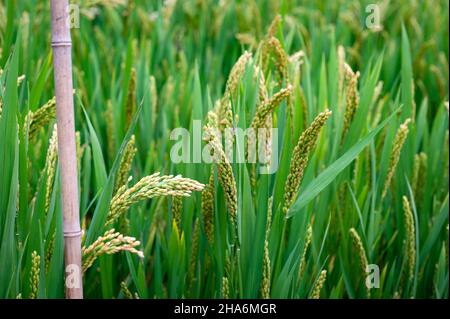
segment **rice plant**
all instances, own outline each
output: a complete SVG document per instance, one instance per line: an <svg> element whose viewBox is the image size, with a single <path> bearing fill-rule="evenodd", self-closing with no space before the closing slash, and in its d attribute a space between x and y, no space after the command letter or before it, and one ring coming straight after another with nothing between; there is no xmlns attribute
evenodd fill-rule
<svg viewBox="0 0 450 319"><path fill-rule="evenodd" d="M448 88L449 84L448 1L379 1L373 10L372 1L185 0L181 1L71 0L72 46L76 140L84 298L448 298L449 193ZM46 1L0 0L0 298L63 298L66 282L60 166L57 145L49 5ZM231 127L235 131L253 128L265 133L240 137L229 133ZM187 132L187 147L174 132L180 128ZM253 142L263 147L255 155L246 147Z"/></svg>

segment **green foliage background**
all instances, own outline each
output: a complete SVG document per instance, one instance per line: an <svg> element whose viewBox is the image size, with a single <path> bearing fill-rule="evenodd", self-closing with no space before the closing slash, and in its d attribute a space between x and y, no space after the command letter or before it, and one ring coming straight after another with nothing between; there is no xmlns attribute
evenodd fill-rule
<svg viewBox="0 0 450 319"><path fill-rule="evenodd" d="M116 225L116 229L141 241L145 259L126 253L103 256L84 274L85 297L123 298L122 281L140 298L223 298L223 277L228 278L230 298L261 298L264 241L269 197L273 198L268 246L271 266L270 295L275 298L308 298L322 270L327 270L327 278L321 292L321 298L366 298L365 276L348 232L353 226L360 234L369 263L380 266L380 288L371 290L371 298L448 298L448 105L448 39L449 1L380 1L381 31L365 28L367 1L279 1L265 0L231 1L199 0L163 1L73 1L80 9L79 28L72 29L76 124L84 151L80 163L80 204L87 245L106 231L102 222L108 211L114 177L125 145L134 132L138 149L130 174L134 180L152 173L179 174L208 184L211 164L173 164L170 160L170 131L177 127L191 128L192 119L203 119L223 94L230 69L245 49L255 54L252 63L258 64L259 45L275 15L280 14L283 20L275 35L289 56L302 49L305 55L299 72L291 65L293 117L289 116L286 101L274 111L274 126L279 128L279 169L274 175L258 175L256 187L251 185L251 164L232 164L238 193L237 238L229 221L222 188L215 178L214 243L208 243L204 230L200 192L183 200L180 230L173 227L172 199L166 196L135 204L127 213L129 226ZM0 98L2 102L0 125L0 298L30 297L31 252L36 250L41 257L38 298L63 298L63 241L59 170L53 185L50 209L45 212L45 157L54 121L43 127L32 140L24 129L28 112L37 110L54 95L53 86L49 2L33 0L24 1L4 0L0 2ZM282 210L284 186L294 145L315 116L326 108L333 111L311 155L297 199L286 220ZM345 139L341 141L345 102L340 91L337 48L344 46L348 65L361 73L359 84L360 104ZM248 67L232 102L237 127L248 128L255 111L257 86ZM396 130L406 118L413 118L387 197L381 198ZM401 197L408 197L412 207L416 230L414 279L407 279L406 231ZM135 127L128 131L127 99L133 67L136 71ZM274 64L264 70L270 94L287 85L285 78L277 84ZM427 157L425 173L414 186L414 155L424 152ZM311 224L313 237L306 254L305 271L300 275L299 266L305 243L306 228ZM384 82L378 99L373 97L378 81ZM150 77L155 77L156 92L151 90ZM107 104L112 105L112 118L107 118ZM24 74L25 78L18 87L17 77ZM194 232L196 222L199 226L198 241Z"/></svg>

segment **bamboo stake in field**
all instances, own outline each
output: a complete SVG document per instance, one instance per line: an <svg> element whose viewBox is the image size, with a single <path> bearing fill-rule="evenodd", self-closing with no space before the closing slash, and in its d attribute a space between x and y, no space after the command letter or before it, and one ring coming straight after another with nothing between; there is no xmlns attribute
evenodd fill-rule
<svg viewBox="0 0 450 319"><path fill-rule="evenodd" d="M52 41L54 72L57 120L58 149L62 186L63 227L64 231L65 263L66 281L65 279L66 299L83 299L81 263L81 235L79 215L78 188L75 133L74 121L71 49L71 43L69 19L68 0L51 0L52 36Z"/></svg>

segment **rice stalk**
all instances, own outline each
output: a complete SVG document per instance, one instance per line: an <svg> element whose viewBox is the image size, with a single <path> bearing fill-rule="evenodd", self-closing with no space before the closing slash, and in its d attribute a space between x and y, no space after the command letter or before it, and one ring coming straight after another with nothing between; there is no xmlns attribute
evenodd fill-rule
<svg viewBox="0 0 450 319"><path fill-rule="evenodd" d="M265 238L264 242L263 263L262 277L261 286L261 295L263 299L270 299L271 271L271 266L269 252L269 238L271 225L273 197L270 197L268 203L267 215L266 226Z"/></svg>
<svg viewBox="0 0 450 319"><path fill-rule="evenodd" d="M271 274L271 270L269 252L268 243L268 239L266 238L264 242L264 246L263 265L263 269L261 287L261 295L263 299L269 299L270 297L270 292Z"/></svg>
<svg viewBox="0 0 450 319"><path fill-rule="evenodd" d="M408 263L408 278L411 283L413 279L415 271L416 253L415 242L415 227L414 218L411 209L410 204L406 196L403 196L403 207L405 223L406 235L406 256Z"/></svg>
<svg viewBox="0 0 450 319"><path fill-rule="evenodd" d="M345 50L343 46L339 45L337 49L338 67L338 97L339 105L341 105L340 103L342 99L342 95L343 91L345 78L346 74Z"/></svg>
<svg viewBox="0 0 450 319"><path fill-rule="evenodd" d="M227 277L223 277L222 280L222 298L224 299L228 299L230 298L229 291L229 284L228 279Z"/></svg>
<svg viewBox="0 0 450 319"><path fill-rule="evenodd" d="M268 41L268 45L274 57L273 56L272 60L275 66L279 75L279 85L284 79L289 84L288 69L289 59L279 40L275 37L271 37Z"/></svg>
<svg viewBox="0 0 450 319"><path fill-rule="evenodd" d="M219 182L223 189L225 197L226 205L229 212L231 222L234 228L236 225L235 220L236 216L237 206L237 197L236 184L232 168L222 148L222 146L215 131L216 130L208 125L205 128L205 133L204 138L210 147L217 164L218 170L218 176Z"/></svg>
<svg viewBox="0 0 450 319"><path fill-rule="evenodd" d="M49 236L51 236L47 245L45 257L45 271L48 272L48 271L53 253L56 235L56 234L54 231L53 234Z"/></svg>
<svg viewBox="0 0 450 319"><path fill-rule="evenodd" d="M76 156L78 172L80 172L81 168L81 160L83 156L85 148L85 145L81 145L81 136L79 131L77 131L75 132L76 144Z"/></svg>
<svg viewBox="0 0 450 319"><path fill-rule="evenodd" d="M126 101L125 126L126 130L128 128L136 111L136 69L132 67L131 71Z"/></svg>
<svg viewBox="0 0 450 319"><path fill-rule="evenodd" d="M292 89L290 85L285 89L282 89L271 98L269 98L264 74L259 67L255 65L254 68L254 77L258 82L258 93L259 97L254 117L250 126L256 131L260 128L264 128L264 153L263 155L259 153L256 155L260 155L264 156L264 163L270 164L272 149L272 113L276 107L280 104L283 99L288 97L291 93ZM257 145L257 133L249 135L248 145ZM253 187L257 177L252 173ZM246 158L249 158L248 149L246 151Z"/></svg>
<svg viewBox="0 0 450 319"><path fill-rule="evenodd" d="M31 257L31 263L30 278L30 290L29 299L36 299L37 297L38 290L39 286L40 274L40 255L38 255L36 251L33 251Z"/></svg>
<svg viewBox="0 0 450 319"><path fill-rule="evenodd" d="M82 265L83 273L87 271L91 267L95 261L99 256L107 254L109 255L117 253L121 251L127 251L140 257L140 258L144 258L143 252L135 248L142 244L133 237L124 236L118 232L112 229L106 231L103 235L97 238L90 246L86 247L84 246L82 250Z"/></svg>
<svg viewBox="0 0 450 319"><path fill-rule="evenodd" d="M326 110L317 116L311 124L301 135L296 146L294 148L291 160L289 172L285 185L285 191L283 211L286 214L295 198L303 177L304 171L308 162L310 152L316 143L320 132L326 121L332 112L328 110Z"/></svg>
<svg viewBox="0 0 450 319"><path fill-rule="evenodd" d="M117 191L119 189L126 184L127 184L128 180L133 159L137 151L135 144L135 135L132 135L129 140L125 148L120 162L118 171L117 172L113 194L115 194Z"/></svg>
<svg viewBox="0 0 450 319"><path fill-rule="evenodd" d="M57 133L57 127L55 124L53 130L50 140L45 162L45 167L44 167L46 179L45 190L45 211L47 215L50 205L51 197L54 181L56 170L56 166L58 155L58 151L57 146L58 148Z"/></svg>
<svg viewBox="0 0 450 319"><path fill-rule="evenodd" d="M177 225L178 229L182 230L181 229L181 219L182 207L183 201L182 203L183 198L180 196L173 196L172 199L172 217L175 221Z"/></svg>
<svg viewBox="0 0 450 319"><path fill-rule="evenodd" d="M326 270L322 270L315 284L310 296L310 299L320 299L320 294L324 284L326 280L327 275L327 271Z"/></svg>
<svg viewBox="0 0 450 319"><path fill-rule="evenodd" d="M29 111L28 115L27 115L29 123L29 139L32 140L36 135L40 129L48 124L56 118L56 98L54 97L46 103L35 111L36 112Z"/></svg>
<svg viewBox="0 0 450 319"><path fill-rule="evenodd" d="M266 122L267 118L283 100L291 95L292 91L292 86L288 85L287 87L282 89L271 97L267 102L262 104L257 110L252 121L251 127L256 129L259 128L266 127Z"/></svg>
<svg viewBox="0 0 450 319"><path fill-rule="evenodd" d="M397 131L393 144L393 148L390 156L387 177L383 188L382 195L382 200L385 197L389 188L397 166L400 156L401 150L409 132L408 125L411 120L407 118L404 123L400 125L399 129Z"/></svg>
<svg viewBox="0 0 450 319"><path fill-rule="evenodd" d="M379 81L376 86L374 90L373 96L372 98L372 102L375 106L376 104L376 103L380 97L383 89L384 84L383 81Z"/></svg>
<svg viewBox="0 0 450 319"><path fill-rule="evenodd" d="M229 129L233 127L233 123L234 121L231 101L232 97L236 94L239 82L244 73L247 63L251 60L252 56L249 52L245 51L238 60L233 67L230 72L226 85L225 93L224 94L220 101L219 108L217 113L218 115L219 127L221 132L225 132L225 143L230 146L226 150L226 154L228 159L232 159L232 146L234 143L234 135L228 130L225 131L225 129Z"/></svg>
<svg viewBox="0 0 450 319"><path fill-rule="evenodd" d="M361 266L361 273L365 275L369 265L365 249L361 239L359 235L355 229L351 228L349 232L351 237L354 248L358 254L359 258L360 268ZM366 287L367 293L367 297L371 298L370 297L370 288Z"/></svg>
<svg viewBox="0 0 450 319"><path fill-rule="evenodd" d="M123 281L121 281L120 286L120 288L126 300L127 299L133 299L133 296L131 292L128 288L125 282Z"/></svg>
<svg viewBox="0 0 450 319"><path fill-rule="evenodd" d="M106 138L108 154L111 158L115 152L116 142L114 132L114 118L112 101L108 99L107 103L107 107L106 110L104 114L106 123L106 132L107 140Z"/></svg>
<svg viewBox="0 0 450 319"><path fill-rule="evenodd" d="M194 226L192 240L191 252L191 256L189 264L189 273L191 276L191 286L196 276L196 267L198 259L199 250L200 232L199 222L198 217L195 221Z"/></svg>
<svg viewBox="0 0 450 319"><path fill-rule="evenodd" d="M150 88L151 107L152 113L152 128L155 128L156 124L156 121L158 113L158 97L156 85L156 80L154 76L150 76L149 84Z"/></svg>
<svg viewBox="0 0 450 319"><path fill-rule="evenodd" d="M171 175L160 175L160 173L154 173L154 174L144 177L131 187L126 184L119 188L111 201L110 208L105 225L108 227L112 225L117 219L121 215L128 210L130 206L140 201L149 199L158 196L190 196L193 191L203 191L204 185L194 180L188 178L184 178L179 175L175 176Z"/></svg>
<svg viewBox="0 0 450 319"><path fill-rule="evenodd" d="M245 51L240 57L237 61L232 68L228 77L224 94L220 101L220 105L218 114L219 122L221 129L226 128L232 127L233 119L231 104L230 100L236 92L239 82L244 73L246 65L250 61L252 57L251 53Z"/></svg>
<svg viewBox="0 0 450 319"><path fill-rule="evenodd" d="M425 182L427 178L427 167L428 157L426 153L420 152L419 154L415 154L414 159L413 172L413 176L411 182L412 187L415 199L417 202L421 202Z"/></svg>
<svg viewBox="0 0 450 319"><path fill-rule="evenodd" d="M253 76L256 81L258 81L258 105L257 109L260 105L263 105L268 102L269 98L266 81L265 78L264 73L259 66L255 64L254 67L254 71Z"/></svg>
<svg viewBox="0 0 450 319"><path fill-rule="evenodd" d="M268 68L267 67L268 62L270 54L270 49L269 40L274 37L276 33L279 28L281 21L281 17L278 13L274 18L269 26L266 34L264 40L260 43L261 49L261 62L264 69Z"/></svg>
<svg viewBox="0 0 450 319"><path fill-rule="evenodd" d="M359 95L357 87L358 83L358 80L360 73L358 72L355 73L347 63L344 67L345 69L346 91L346 107L344 117L344 121L342 135L342 142L346 136L347 132L356 113L359 103Z"/></svg>
<svg viewBox="0 0 450 319"><path fill-rule="evenodd" d="M214 244L213 243L214 237L214 202L215 192L214 187L215 189L214 182L214 172L212 168L210 176L209 181L202 193L202 203L201 207L203 216L203 220L205 232L205 234L210 245Z"/></svg>
<svg viewBox="0 0 450 319"><path fill-rule="evenodd" d="M306 261L306 256L307 252L312 240L312 227L310 224L307 229L305 237L304 246L299 265L299 269L298 276L299 280L303 277L304 269L305 271Z"/></svg>

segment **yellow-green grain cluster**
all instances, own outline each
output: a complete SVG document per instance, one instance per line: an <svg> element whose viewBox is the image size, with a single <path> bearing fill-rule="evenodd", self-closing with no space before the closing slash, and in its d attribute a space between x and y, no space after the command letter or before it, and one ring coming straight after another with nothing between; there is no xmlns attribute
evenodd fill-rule
<svg viewBox="0 0 450 319"><path fill-rule="evenodd" d="M301 279L303 275L305 269L306 263L306 256L307 252L312 240L312 227L313 226L309 225L306 232L304 246L302 254L299 265L299 273L298 278Z"/></svg>
<svg viewBox="0 0 450 319"><path fill-rule="evenodd" d="M200 191L203 189L204 185L192 179L184 178L179 175L175 176L171 175L160 175L160 173L155 173L141 179L137 183L130 187L126 184L119 188L111 201L110 210L107 217L106 226L109 226L113 224L121 214L128 210L131 205L140 201L152 198L158 196L190 196L193 191Z"/></svg>
<svg viewBox="0 0 450 319"><path fill-rule="evenodd" d="M359 95L357 85L358 84L359 72L354 72L348 64L345 64L344 68L345 68L346 92L346 107L344 116L344 120L342 136L343 141L345 137L359 105Z"/></svg>
<svg viewBox="0 0 450 319"><path fill-rule="evenodd" d="M234 121L232 107L231 99L237 94L238 85L244 73L247 63L251 60L252 56L249 52L245 51L238 60L232 68L228 77L224 94L219 103L217 112L218 118L218 128L220 128L221 132L225 133L225 142L229 147L225 150L227 158L230 159L232 158L232 146L234 143L234 136L229 129L233 128Z"/></svg>
<svg viewBox="0 0 450 319"><path fill-rule="evenodd" d="M258 106L264 104L268 102L269 96L268 92L265 78L264 73L260 66L259 67L256 63L254 66L254 71L253 76L254 80L258 82Z"/></svg>
<svg viewBox="0 0 450 319"><path fill-rule="evenodd" d="M111 100L108 100L106 105L107 105L104 115L105 115L106 126L107 146L109 156L112 157L114 156L116 144L115 142L114 129L114 122L113 105Z"/></svg>
<svg viewBox="0 0 450 319"><path fill-rule="evenodd" d="M281 17L280 15L276 15L269 26L266 34L264 39L262 40L260 45L261 49L261 62L263 67L266 68L269 61L271 51L270 40L271 39L275 36L277 31L278 31L281 21Z"/></svg>
<svg viewBox="0 0 450 319"><path fill-rule="evenodd" d="M85 145L82 145L81 142L81 135L79 131L76 131L75 135L76 149L76 154L77 166L78 172L80 172L81 166L81 160L83 156L85 149Z"/></svg>
<svg viewBox="0 0 450 319"><path fill-rule="evenodd" d="M259 134L258 129L264 129L264 153L258 151L257 154L265 158L260 158L261 162L270 163L272 151L272 114L276 108L280 105L283 100L288 98L292 93L292 87L290 84L276 93L269 99L268 94L265 84L264 75L262 72L257 72L260 73L259 80L259 103L257 104L257 108L251 124L251 128L254 129L253 134L250 134L248 142L250 146L257 147ZM248 148L246 157L249 159ZM257 158L253 159L257 161Z"/></svg>
<svg viewBox="0 0 450 319"><path fill-rule="evenodd" d="M214 172L215 171L211 170L209 181L202 193L202 210L204 227L206 236L210 245L212 245L214 237L214 186L215 188L214 181Z"/></svg>
<svg viewBox="0 0 450 319"><path fill-rule="evenodd" d="M211 148L214 153L213 157L216 161L218 169L218 178L224 192L226 204L229 212L232 225L235 225L235 221L237 208L237 197L236 184L232 168L229 162L215 131L215 129L209 126L205 126L205 139L208 144Z"/></svg>
<svg viewBox="0 0 450 319"><path fill-rule="evenodd" d="M406 139L409 131L408 126L410 119L406 119L404 123L400 125L399 129L397 131L393 144L393 148L390 156L387 175L386 179L382 193L382 198L385 197L390 186L400 157L401 150Z"/></svg>
<svg viewBox="0 0 450 319"><path fill-rule="evenodd" d="M49 235L48 243L47 245L45 257L45 269L47 273L48 271L53 253L54 248L55 244L56 233L55 232L51 235Z"/></svg>
<svg viewBox="0 0 450 319"><path fill-rule="evenodd" d="M50 139L49 146L47 152L45 164L46 187L45 198L45 211L47 214L50 206L51 197L56 170L56 166L58 154L57 146L58 148L57 139L57 127L55 124L52 135Z"/></svg>
<svg viewBox="0 0 450 319"><path fill-rule="evenodd" d="M245 51L238 60L235 64L231 70L227 81L226 86L225 92L220 102L220 106L218 112L219 124L222 131L225 128L231 128L233 125L233 115L231 102L230 100L236 92L238 87L239 82L241 78L244 73L246 65L250 61L252 56L249 52Z"/></svg>
<svg viewBox="0 0 450 319"><path fill-rule="evenodd" d="M229 284L228 279L227 277L223 277L222 280L222 295L223 299L229 299L230 295L229 294Z"/></svg>
<svg viewBox="0 0 450 319"><path fill-rule="evenodd" d="M415 155L414 160L413 173L413 177L411 182L413 189L413 194L414 192L416 202L420 202L422 197L427 177L428 163L428 157L426 153L422 152Z"/></svg>
<svg viewBox="0 0 450 319"><path fill-rule="evenodd" d="M125 147L117 173L115 184L115 188L114 193L120 188L126 184L128 180L130 172L132 162L137 151L135 144L135 137L133 134Z"/></svg>
<svg viewBox="0 0 450 319"><path fill-rule="evenodd" d="M272 54L273 54L273 58L272 60L276 68L279 75L279 79L280 83L281 83L283 79L287 81L288 79L288 63L289 65L288 57L279 40L275 37L271 37L268 41L268 45Z"/></svg>
<svg viewBox="0 0 450 319"><path fill-rule="evenodd" d="M30 291L29 298L32 299L36 299L37 297L38 290L39 286L40 272L40 255L38 255L36 251L33 251L31 256L31 260L30 281Z"/></svg>
<svg viewBox="0 0 450 319"><path fill-rule="evenodd" d="M356 251L359 257L359 261L361 269L361 273L365 276L369 264L364 246L360 237L356 230L352 227L349 232L351 237L354 248ZM370 295L370 290L367 286L367 292L368 298Z"/></svg>
<svg viewBox="0 0 450 319"><path fill-rule="evenodd" d="M261 294L262 298L266 299L270 299L271 275L271 267L269 251L269 239L271 226L272 212L273 201L273 197L271 196L268 201L267 215L264 244L263 261L262 279L261 286Z"/></svg>
<svg viewBox="0 0 450 319"><path fill-rule="evenodd" d="M140 257L143 258L144 256L142 251L136 249L141 243L133 237L124 236L118 232L113 229L107 231L89 246L82 248L82 268L84 272L90 268L98 257L105 254L111 255L121 251L127 251Z"/></svg>
<svg viewBox="0 0 450 319"><path fill-rule="evenodd" d="M303 177L304 171L308 162L310 152L317 140L321 130L331 113L328 109L317 116L309 127L301 135L298 142L293 151L289 172L285 185L285 192L283 210L286 214L294 200Z"/></svg>
<svg viewBox="0 0 450 319"><path fill-rule="evenodd" d="M172 199L172 217L175 221L177 225L178 229L181 229L181 223L182 215L181 217L182 211L182 207L183 201L182 203L183 198L180 196L173 196Z"/></svg>
<svg viewBox="0 0 450 319"><path fill-rule="evenodd" d="M269 253L268 243L268 239L266 237L264 244L263 265L263 269L261 285L261 295L263 299L268 299L270 298L270 294L271 272L271 267Z"/></svg>
<svg viewBox="0 0 450 319"><path fill-rule="evenodd" d="M154 76L150 76L149 84L150 88L151 107L152 113L152 126L154 129L156 122L157 115L158 113L158 97L156 85L156 80Z"/></svg>
<svg viewBox="0 0 450 319"><path fill-rule="evenodd" d="M254 117L252 122L251 127L255 129L265 127L265 125L267 118L283 100L291 95L292 91L292 86L288 85L287 87L282 89L271 97L267 102L262 104L257 110Z"/></svg>
<svg viewBox="0 0 450 319"><path fill-rule="evenodd" d="M128 128L134 115L136 111L136 69L132 67L131 72L130 79L128 85L127 100L126 104L125 129L127 129Z"/></svg>
<svg viewBox="0 0 450 319"><path fill-rule="evenodd" d="M327 271L326 270L322 270L315 284L310 296L310 299L320 299L320 294L324 284L326 280L327 275Z"/></svg>
<svg viewBox="0 0 450 319"><path fill-rule="evenodd" d="M408 263L407 262L408 268L408 280L412 281L414 277L416 257L416 248L415 241L416 243L415 232L415 226L414 219L410 205L410 204L406 196L403 196L403 206L405 223L406 235L406 256Z"/></svg>
<svg viewBox="0 0 450 319"><path fill-rule="evenodd" d="M36 112L29 111L28 115L29 127L29 137L30 141L34 136L35 137L39 130L43 127L48 124L55 119L56 115L56 98L54 97L46 103L35 111Z"/></svg>
<svg viewBox="0 0 450 319"><path fill-rule="evenodd" d="M197 263L197 259L199 250L200 232L199 222L198 217L195 221L193 230L191 252L191 256L189 266L189 273L191 274L192 278L195 278L195 272Z"/></svg>
<svg viewBox="0 0 450 319"><path fill-rule="evenodd" d="M131 292L124 281L123 280L120 284L120 287L125 299L133 299L133 296Z"/></svg>

